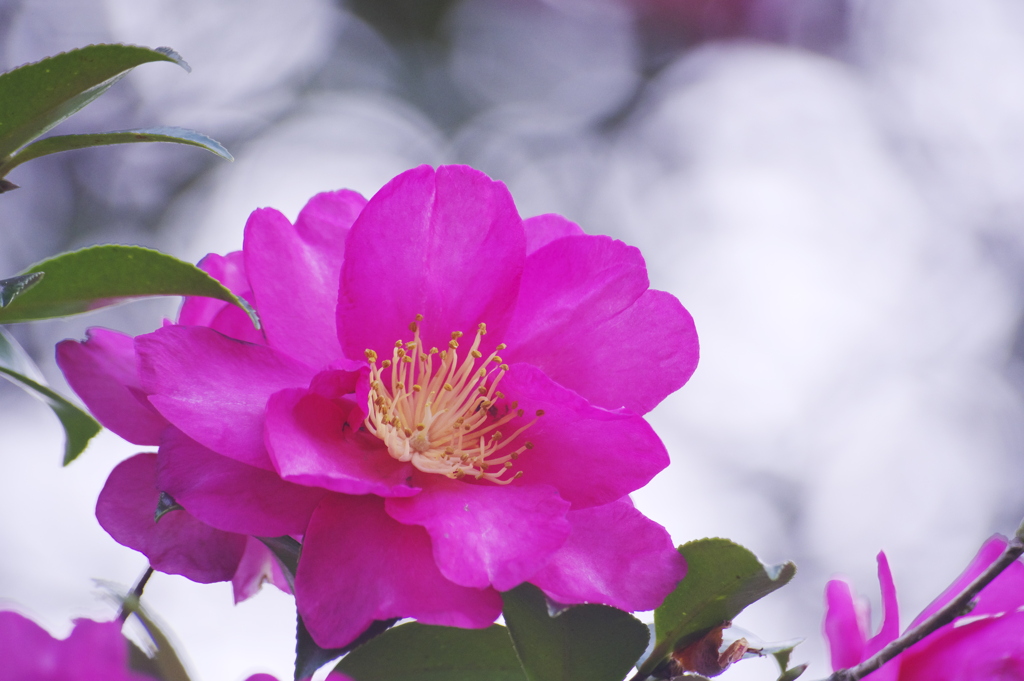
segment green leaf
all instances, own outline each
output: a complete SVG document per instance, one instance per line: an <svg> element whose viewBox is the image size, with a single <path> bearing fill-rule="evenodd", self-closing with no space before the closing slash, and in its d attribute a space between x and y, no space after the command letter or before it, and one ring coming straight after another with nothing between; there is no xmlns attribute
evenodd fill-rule
<svg viewBox="0 0 1024 681"><path fill-rule="evenodd" d="M150 659L158 671L161 681L191 681L184 665L175 650L169 639L136 599L127 598L123 600L125 611L134 614L140 621L153 644L154 652Z"/></svg>
<svg viewBox="0 0 1024 681"><path fill-rule="evenodd" d="M340 661L334 670L348 675L357 681L526 681L526 677L521 667L506 628L498 625L479 630L425 625L413 621L390 630L355 650Z"/></svg>
<svg viewBox="0 0 1024 681"><path fill-rule="evenodd" d="M130 299L148 296L167 295L202 296L219 299L237 305L247 312L255 326L259 328L258 316L249 305L199 268L158 251L136 246L100 245L58 255L33 265L24 274L45 272L45 278L0 311L0 323L22 322L83 313Z"/></svg>
<svg viewBox="0 0 1024 681"><path fill-rule="evenodd" d="M504 608L503 612L517 655L529 681L621 681L645 650L649 639L648 627L628 613L603 605L574 605L552 616L549 611L547 599L537 587L526 583L503 594Z"/></svg>
<svg viewBox="0 0 1024 681"><path fill-rule="evenodd" d="M0 76L0 159L4 159L23 146L42 135L101 95L112 85L134 67L147 62L164 61L175 63L190 71L188 66L175 51L165 48L152 49L134 46L101 44L73 50L19 67Z"/></svg>
<svg viewBox="0 0 1024 681"><path fill-rule="evenodd" d="M218 142L200 133L183 128L164 126L151 128L88 134L78 134L47 137L29 144L0 166L0 177L15 167L27 161L49 154L98 146L151 142L167 142L194 146L203 148L229 161L233 161L233 156Z"/></svg>
<svg viewBox="0 0 1024 681"><path fill-rule="evenodd" d="M46 385L38 368L17 341L4 329L0 326L0 375L19 385L50 406L60 421L65 431L65 447L63 464L67 465L83 452L91 440L102 428L92 417Z"/></svg>
<svg viewBox="0 0 1024 681"><path fill-rule="evenodd" d="M793 562L766 568L749 550L728 540L715 538L693 541L678 548L687 562L688 568L686 576L655 612L656 644L651 654L640 667L640 678L650 675L664 664L670 654L701 638L713 628L730 621L746 607L788 583L796 573Z"/></svg>
<svg viewBox="0 0 1024 681"><path fill-rule="evenodd" d="M777 681L794 681L804 673L809 665L806 664L802 664L788 669L779 676Z"/></svg>
<svg viewBox="0 0 1024 681"><path fill-rule="evenodd" d="M340 648L326 649L321 647L314 641L301 616L297 616L296 657L294 680L298 681L309 678L321 667L333 660L365 644L390 628L397 622L397 618L386 620L376 620L358 637L346 646Z"/></svg>
<svg viewBox="0 0 1024 681"><path fill-rule="evenodd" d="M145 652L129 639L125 639L128 645L128 650L129 654L128 665L129 669L154 679L162 679L159 668L154 660L148 656Z"/></svg>
<svg viewBox="0 0 1024 681"><path fill-rule="evenodd" d="M18 296L25 292L38 283L44 276L44 272L37 272L29 275L18 276L6 279L0 279L0 308L6 307Z"/></svg>
<svg viewBox="0 0 1024 681"><path fill-rule="evenodd" d="M796 646L803 642L802 638L779 643L766 645L761 648L760 654L765 655L771 654L775 659L780 669L780 675L777 681L792 681L800 676L806 669L807 665L804 664L791 668L789 666L791 655Z"/></svg>

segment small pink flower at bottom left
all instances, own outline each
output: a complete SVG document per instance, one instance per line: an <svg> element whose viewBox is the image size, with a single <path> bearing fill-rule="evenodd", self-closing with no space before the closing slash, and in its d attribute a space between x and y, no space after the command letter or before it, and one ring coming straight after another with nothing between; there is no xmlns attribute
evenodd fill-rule
<svg viewBox="0 0 1024 681"><path fill-rule="evenodd" d="M70 635L65 639L57 639L30 619L12 611L0 611L0 681L154 681L150 676L130 669L128 642L121 633L122 625L119 621L103 622L78 618ZM246 681L279 681L271 675L260 673L249 676ZM347 676L331 672L326 681L352 681Z"/></svg>

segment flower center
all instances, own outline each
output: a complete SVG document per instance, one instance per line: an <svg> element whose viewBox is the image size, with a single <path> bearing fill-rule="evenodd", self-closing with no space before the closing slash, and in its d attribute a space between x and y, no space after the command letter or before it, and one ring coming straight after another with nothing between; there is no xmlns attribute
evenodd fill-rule
<svg viewBox="0 0 1024 681"><path fill-rule="evenodd" d="M522 471L509 475L514 460L534 445L528 441L516 446L518 437L536 422L537 417L525 424L509 426L514 432L506 436L501 429L525 414L516 401L499 409L495 404L506 397L496 389L509 368L497 354L507 346L500 344L486 359L478 349L486 332L486 324L480 323L467 357L460 362L458 351L461 332L453 332L446 350L423 350L419 335L419 323L424 318L418 314L409 327L414 335L410 342L396 341L392 359L377 364L377 353L369 349L364 352L370 364L370 390L365 427L385 443L391 456L399 461L410 462L420 471L443 474L454 479L470 476L505 485L522 476ZM543 416L543 410L538 410L535 417Z"/></svg>

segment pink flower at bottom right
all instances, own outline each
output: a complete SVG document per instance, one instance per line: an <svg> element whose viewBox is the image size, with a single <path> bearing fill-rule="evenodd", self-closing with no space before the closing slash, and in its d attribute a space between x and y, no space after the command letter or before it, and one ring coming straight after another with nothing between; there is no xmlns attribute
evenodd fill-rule
<svg viewBox="0 0 1024 681"><path fill-rule="evenodd" d="M1024 564L1018 559L977 595L975 608L938 630L865 678L871 681L969 681L1024 680ZM899 636L899 615L895 587L886 556L883 552L878 554L878 574L882 595L883 617L879 632L869 636L869 611L865 600L855 597L849 583L841 579L830 580L826 588L826 610L824 630L828 642L833 671L851 667L873 655ZM968 567L949 588L927 607L909 626L915 626L949 602L1001 555L1008 541L998 534L986 542Z"/></svg>

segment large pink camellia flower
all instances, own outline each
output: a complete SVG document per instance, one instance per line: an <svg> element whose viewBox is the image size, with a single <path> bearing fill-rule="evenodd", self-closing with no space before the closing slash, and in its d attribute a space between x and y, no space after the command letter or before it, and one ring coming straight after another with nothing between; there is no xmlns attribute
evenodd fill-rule
<svg viewBox="0 0 1024 681"><path fill-rule="evenodd" d="M875 672L865 677L874 681L994 681L998 679L1024 679L1024 563L1016 561L980 592L972 610L911 647ZM867 605L854 598L850 585L842 580L831 580L826 589L827 612L824 626L834 670L852 667L875 654L900 634L898 607L895 588L885 553L878 555L878 574L882 592L883 618L879 633L868 638L869 622ZM930 616L954 598L1002 554L1007 544L1003 537L995 536L987 542L961 576L911 623L912 628Z"/></svg>
<svg viewBox="0 0 1024 681"><path fill-rule="evenodd" d="M177 323L136 338L96 329L85 343L66 341L58 347L58 360L69 382L103 424L134 443L159 445L159 452L131 458L114 470L98 502L97 518L116 540L146 553L156 567L208 582L233 577L252 537L293 536L303 543L294 583L298 610L317 643L327 648L345 646L376 620L410 616L428 624L486 627L501 613L500 593L529 580L559 603L599 602L631 611L655 608L686 570L665 530L636 511L627 497L668 464L667 452L642 416L689 379L698 359L697 340L691 317L673 296L650 288L640 251L610 238L585 235L578 226L554 214L521 220L505 186L468 167L422 167L398 175L368 201L349 190L317 195L305 206L294 225L272 208L255 211L246 225L243 252L205 258L201 266L257 307L263 330L254 330L239 309L208 299L186 300ZM153 504L162 492L184 507L153 523ZM181 530L161 527L177 515Z"/></svg>

